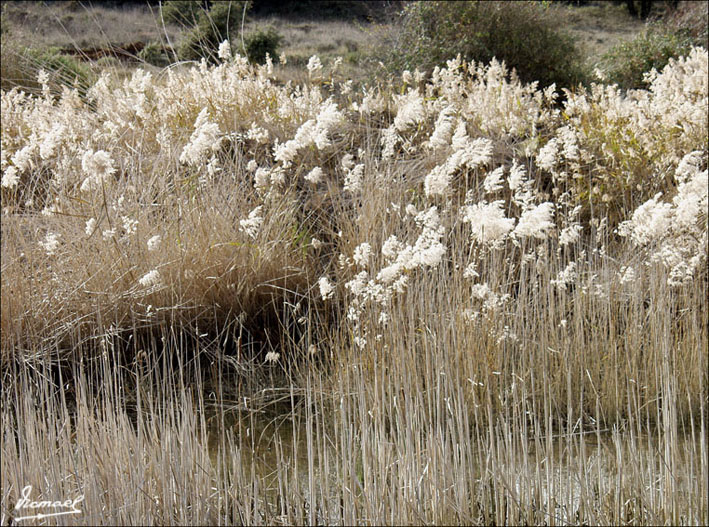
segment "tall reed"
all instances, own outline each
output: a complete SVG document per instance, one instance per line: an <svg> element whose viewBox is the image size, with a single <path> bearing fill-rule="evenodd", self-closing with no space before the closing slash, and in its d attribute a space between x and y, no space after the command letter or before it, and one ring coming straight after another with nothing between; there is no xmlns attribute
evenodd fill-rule
<svg viewBox="0 0 709 527"><path fill-rule="evenodd" d="M707 524L707 420L707 52L696 47L689 56L649 75L651 89L623 95L611 86L570 93L560 106L553 91L522 84L499 63L469 65L455 59L430 75L406 72L398 85L369 87L356 95L314 56L307 65L308 82L299 86L272 83L273 64L255 68L239 56L153 77L140 70L124 81L104 74L83 100L75 93L34 97L15 91L2 93L2 484L2 520L21 517L14 508L28 484L38 500L60 500L83 494L82 513L46 521L61 523L261 524L538 523Z"/></svg>

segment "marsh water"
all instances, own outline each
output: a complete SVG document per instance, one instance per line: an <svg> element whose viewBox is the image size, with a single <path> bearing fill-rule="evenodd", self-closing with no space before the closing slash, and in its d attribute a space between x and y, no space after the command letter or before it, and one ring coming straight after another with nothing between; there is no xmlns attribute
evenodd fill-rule
<svg viewBox="0 0 709 527"><path fill-rule="evenodd" d="M621 489L629 485L628 478L651 474L668 476L669 485L656 481L637 481L629 483L644 485L658 503L668 498L667 491L682 492L682 488L691 488L695 476L691 468L704 453L697 452L697 434L681 433L674 443L680 447L679 457L670 455L665 449L667 443L663 433L637 435L629 430L616 428L547 437L521 437L491 445L476 444L473 448L481 458L494 457L494 474L490 474L490 466L474 470L481 482L487 477L502 483L500 489L522 508L527 507L543 511L550 524L576 523L579 517L588 517L582 509L599 500L614 501L618 510L629 507L628 500L621 501ZM253 411L242 407L212 412L207 419L211 455L215 461L218 456L236 457L246 473L258 480L264 500L277 506L285 484L301 488L304 496L315 491L320 495L320 500L332 501L333 507L324 510L339 510L336 502L340 499L331 484L332 474L326 470L318 457L327 447L314 447L313 423L286 403L268 411ZM337 522L343 518L324 516L318 521ZM420 464L423 472L428 471L429 461L423 460ZM699 518L683 518L688 523L703 523ZM634 467L631 476L624 472L625 465ZM225 452L222 445L230 445Z"/></svg>

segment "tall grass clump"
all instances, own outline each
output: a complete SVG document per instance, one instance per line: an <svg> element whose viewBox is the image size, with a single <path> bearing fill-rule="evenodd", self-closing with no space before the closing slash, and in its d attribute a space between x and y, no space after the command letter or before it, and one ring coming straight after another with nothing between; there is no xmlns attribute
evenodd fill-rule
<svg viewBox="0 0 709 527"><path fill-rule="evenodd" d="M459 54L466 60L486 63L495 58L506 63L510 69L515 69L520 79L527 83L537 81L543 88L555 83L558 88L571 88L588 79L582 64L583 59L572 38L560 31L554 12L554 7L537 2L499 2L465 1L461 2L413 2L406 5L385 36L386 43L377 57L392 71L415 70L430 71L436 66L443 66L446 60Z"/></svg>
<svg viewBox="0 0 709 527"><path fill-rule="evenodd" d="M333 65L311 56L302 83L276 84L277 64L252 65L223 42L213 52L217 60L154 75L138 69L127 79L105 72L82 99L74 89L55 97L42 76L39 97L15 89L2 92L1 224L2 507L9 517L26 484L40 499L57 500L84 494L82 513L62 518L66 523L355 524L706 524L709 516L707 436L708 182L707 118L709 55L698 47L648 76L648 88L628 91L596 84L564 94L523 81L503 63L456 60L354 91L351 82L332 80Z"/></svg>

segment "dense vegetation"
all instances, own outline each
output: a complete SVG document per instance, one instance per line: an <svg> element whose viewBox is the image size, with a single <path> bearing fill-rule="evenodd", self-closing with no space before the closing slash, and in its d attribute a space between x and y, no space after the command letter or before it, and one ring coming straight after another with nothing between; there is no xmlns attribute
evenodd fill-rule
<svg viewBox="0 0 709 527"><path fill-rule="evenodd" d="M337 78L343 63L312 56L302 68L303 82L279 82L280 63L253 64L224 40L203 53L209 60L161 70L104 71L85 89L55 89L50 72L39 72L37 95L16 88L2 91L0 349L2 384L2 507L11 511L26 484L42 499L61 500L83 493L83 513L61 518L68 523L288 524L489 523L706 524L709 513L707 446L707 255L709 54L699 46L645 76L645 86L636 90L590 82L564 91L525 82L498 59L482 62L453 58L354 89L352 79Z"/></svg>
<svg viewBox="0 0 709 527"><path fill-rule="evenodd" d="M463 59L479 61L486 63L495 58L506 63L510 69L515 69L522 82L539 82L543 88L554 83L559 87L570 88L586 80L587 74L583 69L581 53L571 37L560 31L554 11L538 2L412 2L404 8L390 33L389 42L381 48L382 60L394 71L420 69L429 71L436 66L443 66L447 60L460 54Z"/></svg>

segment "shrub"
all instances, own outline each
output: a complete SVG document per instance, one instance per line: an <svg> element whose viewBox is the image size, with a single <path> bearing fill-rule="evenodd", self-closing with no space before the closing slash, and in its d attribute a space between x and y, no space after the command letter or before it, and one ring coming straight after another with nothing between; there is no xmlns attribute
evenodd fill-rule
<svg viewBox="0 0 709 527"><path fill-rule="evenodd" d="M581 55L571 37L558 31L552 9L535 2L495 2L467 1L463 2L415 2L406 6L388 39L390 45L381 47L389 50L380 59L390 71L398 72L416 68L429 70L460 54L467 61L473 60L486 63L494 57L505 62L510 69L514 68L522 82L540 81L541 87L556 83L558 87L569 87L585 80Z"/></svg>
<svg viewBox="0 0 709 527"><path fill-rule="evenodd" d="M188 27L192 27L196 26L204 11L203 7L203 3L198 0L169 0L161 4L161 15L165 23L172 23Z"/></svg>
<svg viewBox="0 0 709 527"><path fill-rule="evenodd" d="M248 9L248 3L243 1L231 1L214 3L208 12L201 11L197 25L188 33L179 50L178 55L181 60L199 60L203 57L215 63L216 51L220 43L227 39L233 40L238 32L238 26L242 19L245 5Z"/></svg>
<svg viewBox="0 0 709 527"><path fill-rule="evenodd" d="M166 49L163 45L157 42L148 43L139 53L138 57L143 61L154 66L163 67L170 64L170 59Z"/></svg>
<svg viewBox="0 0 709 527"><path fill-rule="evenodd" d="M266 54L268 54L273 58L278 57L278 50L283 38L283 37L272 28L265 29L261 28L245 36L245 44L247 56L250 62L260 64L264 64L266 60Z"/></svg>
<svg viewBox="0 0 709 527"><path fill-rule="evenodd" d="M41 69L49 74L49 85L52 92L56 95L61 93L63 86L77 89L83 97L95 79L90 68L73 57L61 54L61 50L57 48L26 48L15 45L7 39L3 38L2 53L2 89L8 90L16 86L30 92L38 93L41 89L36 77Z"/></svg>
<svg viewBox="0 0 709 527"><path fill-rule="evenodd" d="M692 47L692 39L688 32L681 30L669 30L659 26L654 26L632 40L622 42L603 55L599 63L598 68L607 82L618 85L622 89L633 89L646 88L647 84L642 77L653 68L659 71L667 65L670 58L677 58L688 54Z"/></svg>
<svg viewBox="0 0 709 527"><path fill-rule="evenodd" d="M693 45L709 48L709 10L707 10L706 3L702 1L683 1L674 9L669 12L662 20L663 25L669 30L682 30L688 33L692 40Z"/></svg>
<svg viewBox="0 0 709 527"><path fill-rule="evenodd" d="M84 95L93 82L91 70L74 57L62 55L60 49L56 48L48 48L46 49L28 49L26 54L30 62L30 66L37 70L43 69L50 74L50 79L54 81L57 85L63 85L77 88L80 94Z"/></svg>

